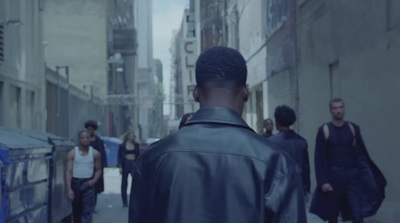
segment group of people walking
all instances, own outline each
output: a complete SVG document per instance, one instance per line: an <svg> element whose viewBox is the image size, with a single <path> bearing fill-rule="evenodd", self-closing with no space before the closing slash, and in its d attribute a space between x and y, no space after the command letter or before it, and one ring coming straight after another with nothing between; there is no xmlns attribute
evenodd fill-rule
<svg viewBox="0 0 400 223"><path fill-rule="evenodd" d="M261 136L250 128L241 117L244 105L249 97L249 91L246 84L247 74L246 62L238 51L224 47L214 47L201 54L196 63L196 87L193 93L194 100L200 103L200 109L193 114L183 116L177 132L151 145L136 163L131 201L129 208L129 223L142 222L257 222L306 223L306 204L311 190L309 154L307 141L290 128L296 121L296 112L291 108L284 105L276 107L274 116L276 128L279 132L273 136L274 120L270 119L264 121L266 131ZM369 157L358 126L353 123L344 120L345 102L337 97L329 102L329 108L333 119L319 128L317 136L314 160L317 182L311 204L310 212L331 223L337 222L340 215L343 220L351 220L356 223L363 222L364 218L375 214L384 199L385 178Z"/></svg>
<svg viewBox="0 0 400 223"><path fill-rule="evenodd" d="M330 101L329 106L332 117L332 121L322 125L318 130L314 157L317 185L311 205L310 212L315 214L331 223L338 222L338 217L340 213L343 220L351 220L355 223L363 223L363 218L375 214L384 198L384 189L386 181L382 174L370 158L367 151L360 132L360 128L355 124L344 120L345 106L344 100L339 98L335 98ZM307 141L289 128L296 122L296 116L294 110L287 106L278 106L275 111L275 117L276 127L279 133L275 135L271 134L273 130L271 126L273 119L267 119L264 123L265 131L262 135L288 153L300 169L304 189L305 201L307 202L310 189L310 168Z"/></svg>
<svg viewBox="0 0 400 223"><path fill-rule="evenodd" d="M193 99L200 104L200 109L194 113L187 114L182 118L178 131L149 146L146 153L140 154L139 145L133 132L126 133L118 153L118 166L122 177L121 192L123 207L129 207L129 223L149 222L166 223L212 223L217 222L232 223L253 222L306 223L306 205L311 189L308 142L291 128L297 119L295 111L287 105L278 106L275 110L274 119L265 120L264 125L266 130L261 136L252 130L241 117L244 106L249 97L246 62L238 51L225 47L214 47L201 54L196 63L196 87L193 92ZM314 160L317 183L311 203L310 211L329 223L337 223L339 215L345 220L351 220L356 223L362 223L364 218L375 214L383 201L386 182L385 178L370 158L361 135L359 126L344 119L345 109L344 99L336 98L328 102L332 120L319 128L317 133ZM85 130L79 133L79 146L68 154L67 186L69 199L73 200L75 222L91 222L91 218L94 202L87 202L100 190L94 189L101 181L104 155L98 149L100 141L96 145L95 126L88 124ZM127 178L130 174L133 179L129 202L127 195ZM279 133L273 135L274 124Z"/></svg>
<svg viewBox="0 0 400 223"><path fill-rule="evenodd" d="M71 200L73 212L73 223L85 223L92 222L93 214L97 212L96 208L97 202L97 195L104 191L104 181L103 172L104 168L108 166L106 154L103 140L95 134L98 127L97 121L90 120L84 123L85 130L80 131L78 135L78 145L68 153L67 158L66 186L68 198ZM123 135L123 143L119 146L118 155L118 163L119 171L122 176L121 187L121 194L124 207L128 207L127 188L127 180L129 175L133 176L133 171L135 167L135 161L139 154L139 144L137 143L135 134L129 131Z"/></svg>

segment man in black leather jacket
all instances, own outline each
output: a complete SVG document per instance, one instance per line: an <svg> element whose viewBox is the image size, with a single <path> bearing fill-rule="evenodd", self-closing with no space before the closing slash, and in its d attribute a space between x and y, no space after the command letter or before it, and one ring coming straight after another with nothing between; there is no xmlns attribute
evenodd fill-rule
<svg viewBox="0 0 400 223"><path fill-rule="evenodd" d="M307 141L302 137L289 128L295 123L296 119L296 115L294 110L288 106L284 105L276 107L274 117L275 115L275 120L277 130L278 128L279 133L267 139L278 145L294 159L298 166L301 170L301 174L304 188L305 201L309 200L308 199L308 195L310 191L310 167Z"/></svg>
<svg viewBox="0 0 400 223"><path fill-rule="evenodd" d="M131 196L129 215L129 223L245 223L249 222L256 223L272 222L277 223L306 223L305 207L303 199L303 188L300 175L293 160L285 153L252 130L241 117L243 107L249 96L249 91L246 85L247 73L246 62L238 51L224 47L215 47L204 52L199 58L196 64L196 79L197 85L193 93L194 99L200 103L200 108L183 128L171 135L153 144L138 158Z"/></svg>

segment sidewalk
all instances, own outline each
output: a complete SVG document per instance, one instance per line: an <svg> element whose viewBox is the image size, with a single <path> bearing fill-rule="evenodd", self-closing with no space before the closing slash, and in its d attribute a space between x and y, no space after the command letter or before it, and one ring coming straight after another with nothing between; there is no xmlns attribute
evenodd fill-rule
<svg viewBox="0 0 400 223"><path fill-rule="evenodd" d="M105 188L104 192L98 196L98 200L97 209L98 213L94 214L93 223L128 223L128 208L124 208L122 205L122 200L120 190L121 192L121 176L119 172L118 168L105 168L104 170ZM128 187L129 189L131 184L131 180L129 177L128 182Z"/></svg>
<svg viewBox="0 0 400 223"><path fill-rule="evenodd" d="M120 191L121 180L121 176L117 168L107 168L104 170L105 188L105 192L99 195L98 199L98 203L97 207L98 213L94 215L94 223L123 223L128 222L128 208L122 207L122 201ZM307 218L309 223L325 223L314 215L308 213ZM128 179L128 188L130 188L131 179Z"/></svg>

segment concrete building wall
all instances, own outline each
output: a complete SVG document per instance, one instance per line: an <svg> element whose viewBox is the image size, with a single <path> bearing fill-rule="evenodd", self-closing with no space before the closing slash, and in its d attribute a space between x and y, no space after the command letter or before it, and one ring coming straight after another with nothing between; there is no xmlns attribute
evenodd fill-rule
<svg viewBox="0 0 400 223"><path fill-rule="evenodd" d="M395 0L382 1L366 0L342 1L317 0L299 1L298 29L299 69L300 121L300 132L309 142L310 161L313 161L316 132L319 126L330 120L328 103L331 97L342 97L346 103L346 118L360 125L363 136L371 157L380 168L388 181L385 200L377 215L365 222L397 222L400 217L400 179L396 170L396 164L400 155L396 140L400 123L400 118L396 113L400 108L397 97L400 93L400 77L398 73L400 66L399 60L400 56L400 2Z"/></svg>
<svg viewBox="0 0 400 223"><path fill-rule="evenodd" d="M45 131L46 121L45 102L43 99L45 94L44 65L42 37L43 22L42 21L42 6L39 0L26 1L18 0L6 0L0 2L0 23L2 34L2 57L0 63L0 125L7 127L32 129Z"/></svg>
<svg viewBox="0 0 400 223"><path fill-rule="evenodd" d="M264 1L260 0L253 0L247 1L237 0L237 9L232 9L231 6L227 17L229 44L231 47L236 45L237 37L240 38L238 42L239 46L238 50L241 52L247 63L248 75L247 82L249 86L251 93L249 100L246 105L243 117L248 124L257 132L261 131L264 117L264 110L267 109L267 105L263 103L264 92L263 83L267 78L266 70L267 58L267 35L265 34L265 30L263 16ZM238 19L238 29L236 27L235 21ZM238 30L238 35L234 33L236 29ZM240 16L236 14L240 12Z"/></svg>
<svg viewBox="0 0 400 223"><path fill-rule="evenodd" d="M298 91L296 63L296 8L297 4L296 1L283 0L273 1L264 0L263 11L264 24L263 24L267 39L267 62L266 66L268 95L268 108L269 118L273 118L275 109L279 105L288 105L298 112L298 106L297 95ZM298 127L297 121L293 127L296 131Z"/></svg>
<svg viewBox="0 0 400 223"><path fill-rule="evenodd" d="M45 2L44 18L45 20L44 39L46 43L45 58L48 67L55 70L55 66L70 66L70 82L82 89L84 85L93 85L93 93L101 98L105 98L107 91L107 44L106 21L107 17L106 12L107 0L91 0L83 1L79 0L63 1L57 1L51 0Z"/></svg>

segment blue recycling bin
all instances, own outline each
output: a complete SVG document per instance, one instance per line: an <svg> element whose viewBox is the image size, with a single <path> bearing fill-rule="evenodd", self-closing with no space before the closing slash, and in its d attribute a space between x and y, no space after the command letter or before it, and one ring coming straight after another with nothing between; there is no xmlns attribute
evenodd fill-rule
<svg viewBox="0 0 400 223"><path fill-rule="evenodd" d="M123 142L119 139L114 137L101 137L101 138L104 142L107 159L108 166L111 167L116 167L118 163L118 153L119 145Z"/></svg>

